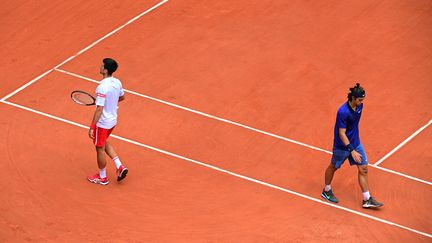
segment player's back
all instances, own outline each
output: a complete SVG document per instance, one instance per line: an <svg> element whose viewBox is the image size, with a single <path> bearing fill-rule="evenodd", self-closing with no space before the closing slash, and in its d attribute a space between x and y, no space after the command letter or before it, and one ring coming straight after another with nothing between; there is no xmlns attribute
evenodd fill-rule
<svg viewBox="0 0 432 243"><path fill-rule="evenodd" d="M106 89L106 95L105 108L110 111L113 110L117 110L118 102L120 96L122 96L122 86L121 82L117 78L111 77L110 77L101 85L104 85Z"/></svg>
<svg viewBox="0 0 432 243"><path fill-rule="evenodd" d="M124 95L121 82L119 79L112 77L107 78L103 79L97 89L97 98L96 105L103 105L98 102L103 103L104 108L100 119L98 123L98 126L109 129L117 124L117 112L119 97Z"/></svg>

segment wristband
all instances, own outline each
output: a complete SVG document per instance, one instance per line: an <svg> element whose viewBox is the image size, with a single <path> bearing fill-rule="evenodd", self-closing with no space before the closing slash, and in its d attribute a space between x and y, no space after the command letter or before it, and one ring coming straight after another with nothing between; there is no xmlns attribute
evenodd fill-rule
<svg viewBox="0 0 432 243"><path fill-rule="evenodd" d="M356 149L350 144L346 145L347 149L348 147L349 152L351 152Z"/></svg>
<svg viewBox="0 0 432 243"><path fill-rule="evenodd" d="M90 129L95 130L96 128L96 124L92 122L90 126Z"/></svg>

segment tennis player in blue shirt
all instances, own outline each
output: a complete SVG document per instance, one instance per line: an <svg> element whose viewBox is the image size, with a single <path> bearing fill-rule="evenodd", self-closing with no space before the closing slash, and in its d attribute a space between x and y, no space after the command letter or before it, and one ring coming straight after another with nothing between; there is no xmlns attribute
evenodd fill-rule
<svg viewBox="0 0 432 243"><path fill-rule="evenodd" d="M367 169L368 161L365 151L360 141L358 125L362 114L363 106L363 102L365 98L365 91L358 82L355 87L351 88L348 94L348 101L341 106L338 110L334 130L334 138L333 153L330 165L327 167L325 174L325 186L322 192L321 196L330 202L337 203L338 199L335 197L331 187L331 183L335 172L338 170L347 158L351 166L356 165L358 169L358 179L363 195L363 208L374 208L383 206L383 203L378 202L369 194L368 177L368 167Z"/></svg>

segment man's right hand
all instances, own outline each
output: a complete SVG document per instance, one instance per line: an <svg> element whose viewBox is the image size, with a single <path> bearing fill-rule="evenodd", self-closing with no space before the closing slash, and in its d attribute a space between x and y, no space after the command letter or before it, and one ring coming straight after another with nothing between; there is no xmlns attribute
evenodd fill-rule
<svg viewBox="0 0 432 243"><path fill-rule="evenodd" d="M94 139L94 131L91 127L88 132L88 135L90 139Z"/></svg>
<svg viewBox="0 0 432 243"><path fill-rule="evenodd" d="M359 164L361 164L362 160L362 158L361 154L354 150L352 152L351 150L351 155L355 161L356 162Z"/></svg>

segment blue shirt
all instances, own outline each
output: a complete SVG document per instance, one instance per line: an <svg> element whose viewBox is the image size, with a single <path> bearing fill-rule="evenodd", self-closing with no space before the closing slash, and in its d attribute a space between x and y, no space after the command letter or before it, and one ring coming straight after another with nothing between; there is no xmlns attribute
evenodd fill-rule
<svg viewBox="0 0 432 243"><path fill-rule="evenodd" d="M346 128L346 134L349 140L351 145L355 148L360 145L359 128L358 126L360 121L361 116L363 107L363 103L357 106L355 111L351 108L348 102L346 102L338 109L334 131L334 148L348 150L342 141L339 136L339 128Z"/></svg>

